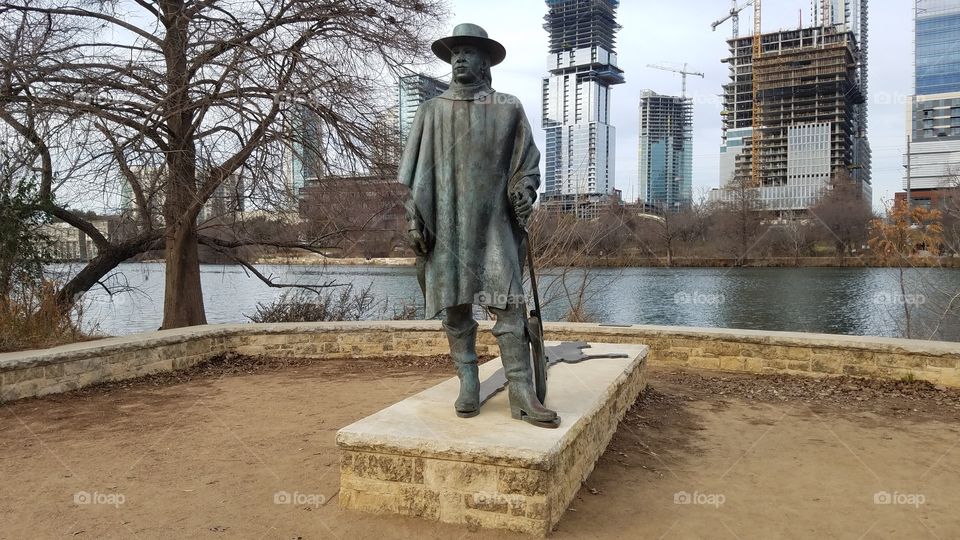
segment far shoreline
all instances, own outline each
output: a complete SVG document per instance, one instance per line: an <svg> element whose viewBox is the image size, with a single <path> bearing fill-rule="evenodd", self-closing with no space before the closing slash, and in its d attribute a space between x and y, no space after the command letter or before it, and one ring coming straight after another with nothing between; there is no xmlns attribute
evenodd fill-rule
<svg viewBox="0 0 960 540"><path fill-rule="evenodd" d="M841 260L835 257L763 258L739 260L732 258L674 257L672 264L667 264L666 258L598 257L590 259L591 265L573 265L574 267L593 268L752 268L897 268L897 266L878 263L872 260L848 257ZM252 261L256 264L263 264L301 266L367 266L390 267L414 267L417 263L415 257L376 257L372 258L354 257L341 258L303 257L262 257ZM910 261L910 267L960 269L960 257L932 257L920 258Z"/></svg>

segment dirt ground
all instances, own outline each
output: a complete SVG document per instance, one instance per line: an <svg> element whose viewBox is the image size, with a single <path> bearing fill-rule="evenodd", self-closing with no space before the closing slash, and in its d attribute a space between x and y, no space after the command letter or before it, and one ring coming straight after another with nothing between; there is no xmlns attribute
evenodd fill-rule
<svg viewBox="0 0 960 540"><path fill-rule="evenodd" d="M450 376L444 358L297 362L229 358L191 371L0 406L0 538L366 538L375 539L520 538L514 535L397 517L375 517L337 508L338 456L334 442L337 429ZM960 538L960 392L917 382L876 382L847 379L820 380L783 376L755 376L653 369L650 389L628 414L608 450L554 532L553 538Z"/></svg>

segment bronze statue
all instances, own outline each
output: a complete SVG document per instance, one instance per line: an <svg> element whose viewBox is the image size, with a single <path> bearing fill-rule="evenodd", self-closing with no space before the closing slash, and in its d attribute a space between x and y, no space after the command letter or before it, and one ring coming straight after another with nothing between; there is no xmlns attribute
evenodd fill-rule
<svg viewBox="0 0 960 540"><path fill-rule="evenodd" d="M492 333L497 337L506 376L512 417L545 427L559 425L557 413L544 407L533 388L530 344L527 327L526 302L522 284L521 249L525 220L530 216L540 183L539 154L529 122L517 97L493 91L490 69L504 60L507 51L477 25L461 23L450 36L434 42L433 53L452 66L453 77L450 89L419 107L401 160L399 180L411 189L407 207L410 243L417 255L428 319L445 310L443 324L460 381L460 392L455 404L456 413L464 418L478 415L480 403L476 347L477 324L472 312L474 304L486 306L497 318Z"/></svg>

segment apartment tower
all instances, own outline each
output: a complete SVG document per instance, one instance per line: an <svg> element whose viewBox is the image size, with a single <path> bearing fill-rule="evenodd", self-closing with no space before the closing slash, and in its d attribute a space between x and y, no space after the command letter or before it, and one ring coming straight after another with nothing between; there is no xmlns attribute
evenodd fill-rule
<svg viewBox="0 0 960 540"><path fill-rule="evenodd" d="M566 203L587 198L599 198L615 192L615 129L610 123L611 87L624 82L623 71L618 67L615 49L615 34L620 28L616 21L617 0L547 0L548 11L544 26L549 35L548 77L543 79L543 126L546 132L545 167L545 200Z"/></svg>

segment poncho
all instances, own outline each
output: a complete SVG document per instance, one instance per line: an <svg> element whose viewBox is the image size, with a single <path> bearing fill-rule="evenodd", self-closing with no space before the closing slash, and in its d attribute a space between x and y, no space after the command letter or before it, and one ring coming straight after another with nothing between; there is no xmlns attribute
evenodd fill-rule
<svg viewBox="0 0 960 540"><path fill-rule="evenodd" d="M534 143L532 131L521 104L514 96L496 92L484 84L473 87L456 87L422 104L415 117L401 161L398 179L411 189L407 217L420 223L430 250L424 262L426 315L433 318L444 308L465 304L478 304L503 309L507 303L521 303L523 295L519 248L522 232L509 198L511 193L530 189L535 194L540 182L539 162L540 154Z"/></svg>

